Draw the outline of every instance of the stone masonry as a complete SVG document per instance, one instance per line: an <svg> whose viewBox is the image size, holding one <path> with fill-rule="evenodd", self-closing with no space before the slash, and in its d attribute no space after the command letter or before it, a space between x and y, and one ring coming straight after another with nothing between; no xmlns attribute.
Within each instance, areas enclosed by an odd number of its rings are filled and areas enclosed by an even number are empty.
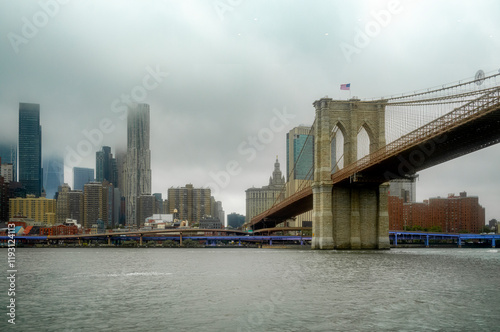
<svg viewBox="0 0 500 332"><path fill-rule="evenodd" d="M345 101L335 101L329 98L323 98L313 103L316 110L315 134L314 179L312 187L313 191L313 230L312 249L384 249L389 248L389 227L387 205L387 184L377 183L353 183L333 185L331 177L332 173L332 164L331 160L332 150L333 129L337 126L344 136L344 166L349 165L357 160L357 139L358 133L361 128L365 129L370 139L370 154L385 145L385 101L363 102L356 99Z"/></svg>

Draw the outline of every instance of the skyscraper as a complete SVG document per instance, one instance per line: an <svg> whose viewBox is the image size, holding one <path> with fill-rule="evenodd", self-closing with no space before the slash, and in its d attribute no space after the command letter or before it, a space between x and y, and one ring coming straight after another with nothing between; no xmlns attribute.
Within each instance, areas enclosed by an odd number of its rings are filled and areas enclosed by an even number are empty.
<svg viewBox="0 0 500 332"><path fill-rule="evenodd" d="M313 175L314 153L314 136L309 134L311 128L306 126L300 126L292 129L287 135L287 181L296 180L311 180Z"/></svg>
<svg viewBox="0 0 500 332"><path fill-rule="evenodd" d="M195 223L205 216L212 216L211 191L209 188L194 188L192 184L186 184L186 187L170 188L168 190L168 201L169 207L168 211L164 211L164 213L174 213L174 210L177 210L179 215L179 219L184 220L188 220L190 224Z"/></svg>
<svg viewBox="0 0 500 332"><path fill-rule="evenodd" d="M0 144L0 157L2 160L2 164L12 164L13 170L13 172L12 181L17 181L18 177L17 176L17 145L13 144Z"/></svg>
<svg viewBox="0 0 500 332"><path fill-rule="evenodd" d="M41 147L42 141L42 135L40 123L40 104L19 103L19 138L18 142L19 146L18 152L19 158L19 182L27 189L27 194L31 194L40 197L42 190L42 151Z"/></svg>
<svg viewBox="0 0 500 332"><path fill-rule="evenodd" d="M73 170L74 184L73 186L74 190L82 190L83 192L84 186L84 185L90 182L94 181L94 169L90 168L88 168L74 167Z"/></svg>
<svg viewBox="0 0 500 332"><path fill-rule="evenodd" d="M287 172L286 197L290 196L302 189L311 186L313 177L314 153L314 136L310 134L310 127L304 126L300 126L294 128L288 132L286 136L287 152ZM304 227L312 225L312 210L295 217L295 224L289 224L289 226L300 226Z"/></svg>
<svg viewBox="0 0 500 332"><path fill-rule="evenodd" d="M55 156L55 155L48 158L44 158L43 167L43 179L44 187L46 194L46 198L53 198L58 189L64 182L64 158L61 156Z"/></svg>
<svg viewBox="0 0 500 332"><path fill-rule="evenodd" d="M96 151L96 181L100 182L107 181L111 183L116 187L117 185L117 181L118 173L116 160L111 152L111 148L108 146L103 146L101 151Z"/></svg>
<svg viewBox="0 0 500 332"><path fill-rule="evenodd" d="M150 163L151 159L150 144L150 110L148 104L135 104L129 106L127 120L127 153L125 165L124 185L126 202L126 224L129 226L139 227L139 221L136 216L136 210L137 198L142 195L151 195L151 170Z"/></svg>
<svg viewBox="0 0 500 332"><path fill-rule="evenodd" d="M246 222L249 222L253 217L270 208L274 204L284 200L284 195L283 191L285 186L285 178L282 174L278 158L276 158L272 175L269 180L269 185L258 188L253 187L246 190Z"/></svg>

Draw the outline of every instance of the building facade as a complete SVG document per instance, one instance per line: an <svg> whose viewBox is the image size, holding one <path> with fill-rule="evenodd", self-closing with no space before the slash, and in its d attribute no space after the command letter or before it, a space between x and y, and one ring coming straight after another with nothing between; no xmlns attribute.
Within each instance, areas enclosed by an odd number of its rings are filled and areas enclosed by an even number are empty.
<svg viewBox="0 0 500 332"><path fill-rule="evenodd" d="M404 203L411 203L416 201L416 183L415 179L419 176L415 175L412 179L394 179L389 182L389 189L388 196L394 196L402 198Z"/></svg>
<svg viewBox="0 0 500 332"><path fill-rule="evenodd" d="M146 219L154 214L156 202L156 197L152 195L140 195L137 199L136 209L137 217L136 217L140 227L144 225Z"/></svg>
<svg viewBox="0 0 500 332"><path fill-rule="evenodd" d="M107 227L108 223L108 187L99 182L91 182L84 185L84 216L83 227L87 229L91 228L93 224L97 224L97 220L102 220Z"/></svg>
<svg viewBox="0 0 500 332"><path fill-rule="evenodd" d="M310 135L311 127L304 126L300 126L294 128L288 132L286 136L287 160L287 175L286 192L285 197L289 197L298 191L312 185L314 158L314 135ZM293 222L289 222L289 226L311 226L312 220L312 210L297 216L296 216Z"/></svg>
<svg viewBox="0 0 500 332"><path fill-rule="evenodd" d="M241 227L245 222L245 216L233 212L227 215L227 226L229 227L236 228L234 229Z"/></svg>
<svg viewBox="0 0 500 332"><path fill-rule="evenodd" d="M84 219L84 198L83 191L79 190L72 190L67 194L68 206L68 218L76 220L78 224L83 225Z"/></svg>
<svg viewBox="0 0 500 332"><path fill-rule="evenodd" d="M94 169L90 168L73 167L73 176L74 182L73 189L76 190L84 190L84 185L90 182L94 182Z"/></svg>
<svg viewBox="0 0 500 332"><path fill-rule="evenodd" d="M467 196L467 192L463 192L456 196L452 193L446 198L439 197L430 199L423 202L405 203L403 198L396 196L388 196L389 228L392 230L410 230L423 229L441 231L447 233L458 233L462 232L473 233L480 233L485 224L485 209L479 203L478 197L474 196Z"/></svg>
<svg viewBox="0 0 500 332"><path fill-rule="evenodd" d="M43 183L42 172L42 130L40 124L40 104L19 103L19 135L18 142L19 146L18 151L19 165L19 181L25 188L28 194L35 195L35 197L40 197L42 192Z"/></svg>
<svg viewBox="0 0 500 332"><path fill-rule="evenodd" d="M174 215L174 210L177 210L178 216L177 218L181 220L188 220L190 224L195 223L202 219L205 216L212 216L211 203L211 190L208 188L194 188L192 184L186 184L186 187L170 188L168 190L168 197L169 211L166 212Z"/></svg>
<svg viewBox="0 0 500 332"><path fill-rule="evenodd" d="M285 179L280 169L280 164L277 157L276 159L272 175L269 180L269 184L260 188L250 188L246 190L246 222L248 222L255 216L271 207L275 204L283 200L285 196Z"/></svg>
<svg viewBox="0 0 500 332"><path fill-rule="evenodd" d="M103 146L101 150L96 152L96 181L100 182L107 181L112 184L116 187L118 187L118 173L117 162L113 155L109 146Z"/></svg>
<svg viewBox="0 0 500 332"><path fill-rule="evenodd" d="M151 195L151 168L150 164L151 160L150 143L150 109L148 104L138 104L129 106L127 120L127 152L124 170L124 194L126 202L126 224L129 226L138 227L141 222L137 219L136 206L138 197L142 195Z"/></svg>
<svg viewBox="0 0 500 332"><path fill-rule="evenodd" d="M44 188L46 193L46 197L50 198L54 198L55 194L58 192L58 188L64 183L64 158L61 156L53 155L47 158L44 157L43 168L43 180Z"/></svg>
<svg viewBox="0 0 500 332"><path fill-rule="evenodd" d="M60 224L64 223L67 219L71 218L69 208L69 195L68 195L71 190L70 186L68 184L64 183L63 185L59 186L56 203L56 222Z"/></svg>
<svg viewBox="0 0 500 332"><path fill-rule="evenodd" d="M2 161L3 164L12 164L13 166L13 180L11 181L16 181L17 183L17 146L13 144L0 144L0 157Z"/></svg>
<svg viewBox="0 0 500 332"><path fill-rule="evenodd" d="M49 199L42 197L34 197L36 196L28 193L27 198L12 198L9 200L10 210L10 218L13 218L17 216L21 216L34 219L37 222L41 222L45 224L55 224L56 220L56 199Z"/></svg>

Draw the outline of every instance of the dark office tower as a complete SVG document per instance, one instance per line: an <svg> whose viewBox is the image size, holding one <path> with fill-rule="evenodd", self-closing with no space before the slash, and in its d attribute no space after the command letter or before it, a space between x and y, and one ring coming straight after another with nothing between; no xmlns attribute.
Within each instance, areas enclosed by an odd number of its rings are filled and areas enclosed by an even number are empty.
<svg viewBox="0 0 500 332"><path fill-rule="evenodd" d="M83 192L84 186L84 185L90 182L94 182L94 169L88 168L73 167L73 172L74 184L73 186L74 190L82 190Z"/></svg>
<svg viewBox="0 0 500 332"><path fill-rule="evenodd" d="M101 151L96 151L96 181L100 182L107 181L111 183L116 187L118 183L117 184L118 173L116 160L113 156L111 152L111 148L107 146L103 146Z"/></svg>
<svg viewBox="0 0 500 332"><path fill-rule="evenodd" d="M42 191L42 150L41 152L42 135L40 123L40 104L19 103L19 138L18 142L19 146L18 153L19 163L18 167L19 171L19 182L26 188L27 194L32 194L39 198Z"/></svg>
<svg viewBox="0 0 500 332"><path fill-rule="evenodd" d="M44 188L46 193L46 197L52 199L58 190L59 186L61 186L64 182L64 161L63 157L59 156L52 156L48 158L44 158L43 165L43 178Z"/></svg>

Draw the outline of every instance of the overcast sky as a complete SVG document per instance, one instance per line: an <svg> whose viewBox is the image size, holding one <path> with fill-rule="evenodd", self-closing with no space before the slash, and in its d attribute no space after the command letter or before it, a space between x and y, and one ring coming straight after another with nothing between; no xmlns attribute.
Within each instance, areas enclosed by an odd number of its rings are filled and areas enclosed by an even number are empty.
<svg viewBox="0 0 500 332"><path fill-rule="evenodd" d="M222 201L226 214L233 212L245 214L245 189L266 185L278 154L282 171L286 172L285 132L300 124L312 125L314 118L313 102L325 96L346 99L350 94L339 90L340 83L351 83L352 96L371 98L417 90L472 77L479 68L491 73L500 69L500 1L319 1L222 0L218 1L70 0L11 1L0 0L0 143L17 143L18 102L40 103L44 157L57 151L68 159L68 154L91 145L92 151L73 159L72 166L95 167L95 152L103 145L112 146L112 152L126 149L126 124L121 111L127 98L149 104L151 109L151 143L153 191L167 196L167 189L191 183L195 186L216 185L215 198ZM421 172L417 187L417 200L464 191L480 197L480 202L486 209L486 219L500 218L500 144ZM368 40L359 40L359 33L368 27L372 28ZM256 148L251 148L252 137L264 138ZM66 169L65 182L73 184L71 171ZM95 144L85 136L84 131L94 133ZM229 167L233 174L227 177L220 175ZM214 180L214 174L218 175L219 185Z"/></svg>

